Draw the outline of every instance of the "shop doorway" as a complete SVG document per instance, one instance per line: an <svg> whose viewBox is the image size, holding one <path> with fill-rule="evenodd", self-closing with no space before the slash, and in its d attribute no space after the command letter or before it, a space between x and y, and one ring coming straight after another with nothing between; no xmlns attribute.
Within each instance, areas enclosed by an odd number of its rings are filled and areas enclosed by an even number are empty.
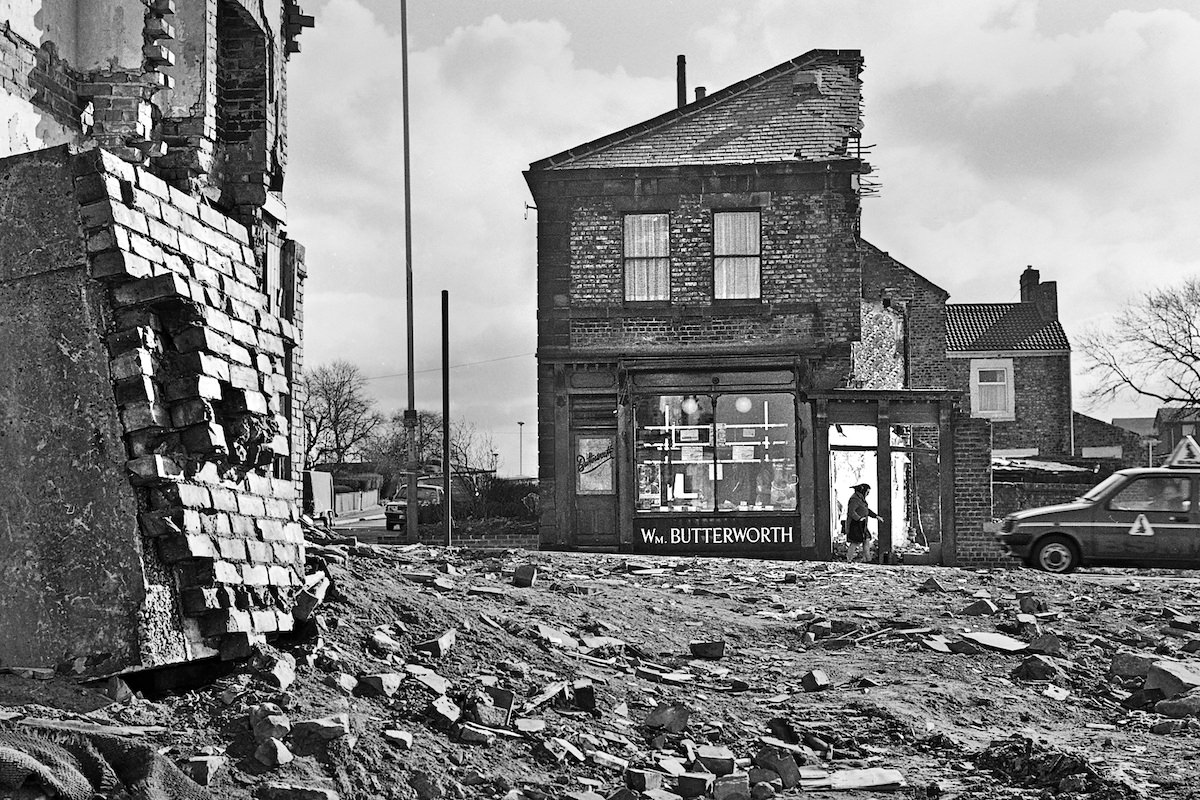
<svg viewBox="0 0 1200 800"><path fill-rule="evenodd" d="M883 563L942 563L942 544L952 536L953 516L951 507L953 466L948 418L944 405L925 402L905 402L905 398L864 391L854 400L818 401L818 418L824 417L821 433L825 439L827 490L824 516L827 522L821 533L827 536L829 558L836 560L846 559L847 545L842 523L845 518L847 504L856 484L868 484L871 488L867 505L885 519L869 521L871 535L870 560Z"/></svg>
<svg viewBox="0 0 1200 800"><path fill-rule="evenodd" d="M574 505L575 529L575 545L580 548L593 549L617 549L619 541L618 508L617 504L616 429L609 431L596 430L576 433L573 437L573 462L575 466Z"/></svg>

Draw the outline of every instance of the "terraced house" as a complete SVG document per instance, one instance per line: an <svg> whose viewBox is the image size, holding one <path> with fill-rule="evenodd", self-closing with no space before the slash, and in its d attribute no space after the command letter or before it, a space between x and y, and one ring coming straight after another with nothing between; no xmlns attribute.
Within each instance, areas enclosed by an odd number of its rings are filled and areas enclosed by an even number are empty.
<svg viewBox="0 0 1200 800"><path fill-rule="evenodd" d="M990 512L987 423L959 410L945 360L945 292L861 238L859 203L871 170L861 150L861 57L857 50L814 50L714 93L687 100L681 60L678 107L652 119L531 164L526 175L538 212L538 397L542 543L547 546L663 553L715 553L827 559L839 548L839 519L853 483L876 485L879 510L890 521L879 530L879 559L896 558L905 548L948 563L999 557L980 527Z"/></svg>
<svg viewBox="0 0 1200 800"><path fill-rule="evenodd" d="M253 640L292 626L292 599L303 577L304 549L296 508L296 453L303 451L298 380L302 363L304 248L290 236L282 194L287 158L285 71L301 30L313 23L292 0L198 0L177 5L173 0L21 0L2 5L8 16L0 21L0 450L0 620L0 646L4 663L106 673L244 652Z"/></svg>

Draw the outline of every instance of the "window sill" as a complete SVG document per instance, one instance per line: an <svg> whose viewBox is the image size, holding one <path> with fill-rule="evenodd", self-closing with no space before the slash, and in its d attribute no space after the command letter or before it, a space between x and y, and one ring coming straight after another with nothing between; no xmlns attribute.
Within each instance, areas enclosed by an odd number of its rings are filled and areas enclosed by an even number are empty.
<svg viewBox="0 0 1200 800"><path fill-rule="evenodd" d="M750 309L757 308L767 305L760 296L759 298L714 298L712 302L714 307L725 308L737 308L742 307Z"/></svg>
<svg viewBox="0 0 1200 800"><path fill-rule="evenodd" d="M649 310L670 309L673 303L669 300L624 300L624 307L636 310Z"/></svg>

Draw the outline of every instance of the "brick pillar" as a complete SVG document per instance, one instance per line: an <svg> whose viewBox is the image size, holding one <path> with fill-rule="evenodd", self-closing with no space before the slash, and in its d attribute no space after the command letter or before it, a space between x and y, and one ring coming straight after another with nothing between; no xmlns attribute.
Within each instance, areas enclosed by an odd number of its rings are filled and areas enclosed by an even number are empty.
<svg viewBox="0 0 1200 800"><path fill-rule="evenodd" d="M996 566L1013 565L1012 560L1003 555L992 534L984 530L984 525L992 520L991 453L991 425L989 421L960 413L956 417L953 424L954 454L954 507L955 553L945 563L967 566Z"/></svg>

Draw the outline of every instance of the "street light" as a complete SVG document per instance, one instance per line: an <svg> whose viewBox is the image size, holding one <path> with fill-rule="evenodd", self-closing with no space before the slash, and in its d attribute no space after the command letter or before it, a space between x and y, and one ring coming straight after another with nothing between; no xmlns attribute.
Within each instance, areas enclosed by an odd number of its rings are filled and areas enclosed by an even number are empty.
<svg viewBox="0 0 1200 800"><path fill-rule="evenodd" d="M417 473L419 462L416 434L418 423L418 416L415 406L414 329L413 315L412 222L411 207L409 89L407 23L407 0L401 0L402 138L405 249L406 327L407 393L407 407L404 412L404 426L407 439L407 481L406 492L407 508L411 511L417 508ZM417 542L417 513L406 513L406 541Z"/></svg>
<svg viewBox="0 0 1200 800"><path fill-rule="evenodd" d="M522 477L524 475L523 462L523 427L525 423L522 421L518 421L519 431L519 468L518 477Z"/></svg>

